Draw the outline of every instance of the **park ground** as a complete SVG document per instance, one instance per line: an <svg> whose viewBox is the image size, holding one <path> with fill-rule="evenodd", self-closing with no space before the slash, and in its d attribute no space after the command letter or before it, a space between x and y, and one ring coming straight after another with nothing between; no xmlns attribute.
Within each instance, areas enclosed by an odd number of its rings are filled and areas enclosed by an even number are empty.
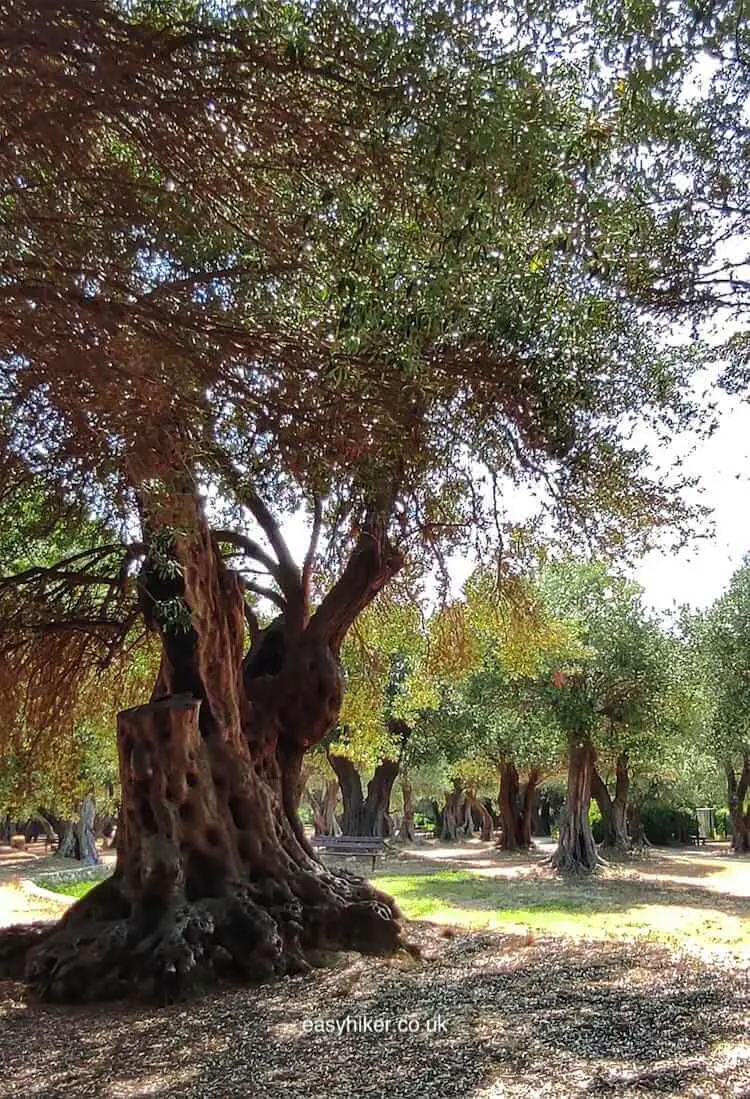
<svg viewBox="0 0 750 1099"><path fill-rule="evenodd" d="M257 988L225 988L165 1007L122 1005L65 1007L36 1004L15 982L0 985L0 1099L54 1099L59 1096L135 1099L145 1096L224 1099L370 1097L393 1099L494 1099L498 1097L639 1096L750 1097L750 862L729 857L724 847L675 851L651 850L645 858L615 865L581 881L563 881L541 865L544 854L507 855L476 841L461 846L427 843L393 854L373 875L397 899L407 919L408 938L421 947L421 958L370 959L352 953L321 958L321 970ZM24 883L60 861L8 853L0 859L0 923L59 916L71 900L41 893Z"/></svg>

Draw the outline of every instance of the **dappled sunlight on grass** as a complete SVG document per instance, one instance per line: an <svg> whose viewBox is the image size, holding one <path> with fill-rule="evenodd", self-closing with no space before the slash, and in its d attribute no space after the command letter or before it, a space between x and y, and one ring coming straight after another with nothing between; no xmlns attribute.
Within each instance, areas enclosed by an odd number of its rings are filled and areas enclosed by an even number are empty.
<svg viewBox="0 0 750 1099"><path fill-rule="evenodd" d="M47 891L77 898L83 897L92 889L99 884L101 879L95 880L72 881L53 883L45 883L44 887Z"/></svg>
<svg viewBox="0 0 750 1099"><path fill-rule="evenodd" d="M439 871L412 875L376 876L378 886L394 897L407 918L463 927L597 939L618 938L643 938L672 943L750 951L750 911L733 901L698 903L684 890L662 893L649 888L653 902L643 902L644 887L630 880L588 879L576 884L554 879L530 882L488 878L468 872Z"/></svg>

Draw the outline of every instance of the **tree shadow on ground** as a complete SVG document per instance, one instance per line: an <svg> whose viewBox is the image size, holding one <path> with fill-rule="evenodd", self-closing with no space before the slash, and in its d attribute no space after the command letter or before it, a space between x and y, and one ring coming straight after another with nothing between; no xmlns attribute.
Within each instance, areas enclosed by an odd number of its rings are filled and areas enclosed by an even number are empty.
<svg viewBox="0 0 750 1099"><path fill-rule="evenodd" d="M71 1009L27 1004L13 985L0 1020L0 1099L41 1099L89 1095L110 1099L150 1096L187 1099L267 1096L274 1099L386 1096L390 1099L478 1099L485 1096L697 1095L708 1086L710 1094L748 1094L750 1061L737 1068L727 1052L747 1041L750 999L749 979L643 944L580 943L483 934L441 938L433 926L411 925L427 954L421 963L340 957L334 967L255 989L230 988L164 1008L104 1005ZM392 1021L387 1032L361 1031L362 1019ZM339 1021L341 1034L314 1030ZM437 1034L426 1025L439 1018L445 1026ZM396 1029L399 1018L408 1021L404 1032Z"/></svg>
<svg viewBox="0 0 750 1099"><path fill-rule="evenodd" d="M398 895L406 904L450 904L456 908L506 910L518 909L583 917L629 912L658 905L714 911L743 920L750 920L750 901L697 886L691 888L670 881L644 882L636 878L593 875L575 879L550 876L538 880L486 877L467 871L444 871L439 875L420 871L399 883ZM385 872L372 878L376 883L389 875Z"/></svg>

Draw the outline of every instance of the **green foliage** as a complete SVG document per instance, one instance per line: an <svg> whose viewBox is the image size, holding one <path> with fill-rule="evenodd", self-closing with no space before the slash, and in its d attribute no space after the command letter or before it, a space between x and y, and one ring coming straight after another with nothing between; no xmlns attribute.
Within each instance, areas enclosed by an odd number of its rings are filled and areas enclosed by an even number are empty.
<svg viewBox="0 0 750 1099"><path fill-rule="evenodd" d="M671 843L687 843L696 830L696 819L694 811L687 808L656 802L644 804L641 808L641 821L646 836L654 845L667 845Z"/></svg>
<svg viewBox="0 0 750 1099"><path fill-rule="evenodd" d="M731 816L727 807L720 807L715 810L715 825L717 836L722 838L726 838L731 835L732 825Z"/></svg>
<svg viewBox="0 0 750 1099"><path fill-rule="evenodd" d="M577 651L571 650L567 661L551 670L543 694L546 703L568 734L588 733L599 751L613 755L625 750L634 762L653 760L659 750L660 732L656 709L668 685L668 643L661 626L646 612L640 587L608 571L602 563L581 563L570 560L548 566L540 573L539 588L550 612L568 621L575 630Z"/></svg>
<svg viewBox="0 0 750 1099"><path fill-rule="evenodd" d="M750 748L750 611L750 562L746 562L732 577L727 591L704 616L691 622L693 642L696 651L696 668L704 683L704 704L707 710L711 744L719 760L738 761Z"/></svg>
<svg viewBox="0 0 750 1099"><path fill-rule="evenodd" d="M52 10L24 1L8 10L7 42L29 42L0 57L0 93L13 139L0 148L0 264L5 272L0 317L1 557L16 582L0 599L0 692L9 727L3 738L7 790L43 756L50 767L60 722L78 754L65 773L76 777L101 714L94 695L124 680L115 656L136 642L137 586L105 550L142 526L143 495L177 496L197 483L208 490L212 515L242 516L242 497L228 471L238 472L286 516L316 495L332 561L351 544L364 513L375 506L419 567L470 546L498 566L504 605L486 571L473 577L464 599L424 621L414 599L396 599L370 612L346 646L345 750L369 764L395 748L387 719L400 716L413 725L408 766L482 783L499 757L554 766L566 733L586 731L609 756L625 747L637 767L652 768L667 740L674 774L687 774L683 733L703 727L680 657L644 613L638 592L597 565L549 565L532 595L507 564L524 558L523 541L496 504L507 482L539 490L552 528L610 553L642 548L662 526L681 538L695 517L677 495L682 474L655 475L640 437L668 438L699 416L688 395L700 352L668 346L674 318L697 319L724 297L727 279L706 277L718 240L748 219L748 178L743 117L748 67L724 59L747 48L747 18L723 5L708 14L689 4L537 5L409 0L396 8L335 0L219 7L182 0ZM743 683L746 607L739 589L711 619L710 727L719 753L733 758L747 744L748 705ZM82 547L101 568L72 590L48 573L28 584L18 574ZM176 580L167 527L149 538L156 573ZM157 620L177 632L190 626L186 606L175 598L158 605ZM733 341L734 385L747 365L747 338ZM703 91L692 88L699 60L717 59Z"/></svg>
<svg viewBox="0 0 750 1099"><path fill-rule="evenodd" d="M592 799L589 806L589 822L591 826L595 842L599 844L603 842L605 837L605 830L598 804Z"/></svg>

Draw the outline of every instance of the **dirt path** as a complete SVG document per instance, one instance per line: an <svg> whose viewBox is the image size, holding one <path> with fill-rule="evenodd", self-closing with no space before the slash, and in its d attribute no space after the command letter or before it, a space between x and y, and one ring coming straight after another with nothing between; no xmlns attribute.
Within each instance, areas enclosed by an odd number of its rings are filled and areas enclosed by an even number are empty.
<svg viewBox="0 0 750 1099"><path fill-rule="evenodd" d="M628 878L667 883L739 897L750 897L750 860L736 857L729 851L728 845L719 843L702 848L650 848L640 858L611 862L610 868L602 873L602 878ZM447 845L428 840L402 849L396 859L387 861L387 873L405 872L414 873L416 864L448 870L468 870L487 877L514 878L527 876L539 866L554 848L554 841L542 841L536 851L510 854L498 850L494 845L474 839L458 845Z"/></svg>
<svg viewBox="0 0 750 1099"><path fill-rule="evenodd" d="M18 923L58 919L72 902L64 896L43 895L28 885L29 880L40 875L66 870L81 870L81 863L74 859L60 858L45 851L43 843L30 844L26 852L17 851L7 847L0 848L0 928ZM115 852L102 852L103 866L113 866L115 858Z"/></svg>
<svg viewBox="0 0 750 1099"><path fill-rule="evenodd" d="M750 1094L750 974L698 962L649 944L582 944L556 939L479 934L444 937L433 925L411 924L409 937L421 943L423 959L378 960L340 954L331 968L254 989L230 988L170 1007L105 1006L72 1008L29 1005L23 988L8 986L0 1011L0 1099L62 1099L66 1097L192 1099L332 1099L340 1095L356 1099L575 1099L594 1096L745 1098Z"/></svg>

